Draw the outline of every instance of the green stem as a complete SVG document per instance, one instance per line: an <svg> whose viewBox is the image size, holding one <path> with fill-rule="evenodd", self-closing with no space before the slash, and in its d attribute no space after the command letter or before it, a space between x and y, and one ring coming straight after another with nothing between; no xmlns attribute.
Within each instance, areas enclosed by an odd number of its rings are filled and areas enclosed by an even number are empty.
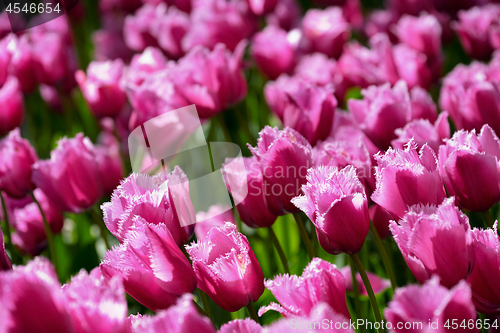
<svg viewBox="0 0 500 333"><path fill-rule="evenodd" d="M351 270L351 275L353 288L354 296L355 311L356 315L356 319L360 319L361 317L361 303L359 297L359 287L358 282L356 278L356 271L354 262L351 257L349 261L349 262Z"/></svg>
<svg viewBox="0 0 500 333"><path fill-rule="evenodd" d="M208 316L204 310L200 307L200 305L193 300L193 303L196 308L198 312L204 316L208 317Z"/></svg>
<svg viewBox="0 0 500 333"><path fill-rule="evenodd" d="M13 244L12 242L9 218L6 205L3 196L3 194L0 190L0 199L2 203L3 214L4 218L5 226L5 230L7 238L8 238L7 247L9 250L12 262L17 264L18 263Z"/></svg>
<svg viewBox="0 0 500 333"><path fill-rule="evenodd" d="M314 250L310 239L308 235L299 213L294 213L293 215L295 219L297 225L301 236L305 246L310 259L313 259L315 256Z"/></svg>
<svg viewBox="0 0 500 333"><path fill-rule="evenodd" d="M254 308L252 303L249 303L246 307L248 310L250 316L255 322L260 323L259 317L258 317L256 312Z"/></svg>
<svg viewBox="0 0 500 333"><path fill-rule="evenodd" d="M57 253L54 240L54 236L42 208L40 204L36 198L33 192L31 192L31 196L33 200L36 204L42 216L43 222L44 227L48 243L49 248L50 258L55 268L56 272L59 272L58 266Z"/></svg>
<svg viewBox="0 0 500 333"><path fill-rule="evenodd" d="M356 254L350 254L350 255L360 274L366 290L368 294L376 320L381 324L382 320L378 304L370 282L367 275L365 270L359 258Z"/></svg>
<svg viewBox="0 0 500 333"><path fill-rule="evenodd" d="M271 239L277 251L283 266L285 273L289 274L289 268L286 256L283 250L275 233L272 228L272 226L271 225L268 229Z"/></svg>
<svg viewBox="0 0 500 333"><path fill-rule="evenodd" d="M375 241L375 243L379 251L386 270L390 280L393 291L394 291L397 286L397 284L392 264L385 247L373 223L374 222L370 222L370 230Z"/></svg>
<svg viewBox="0 0 500 333"><path fill-rule="evenodd" d="M231 136L225 123L224 120L222 113L215 116L215 117L219 124L223 132L225 139L226 142L232 142Z"/></svg>
<svg viewBox="0 0 500 333"><path fill-rule="evenodd" d="M200 289L198 289L198 291L201 301L203 305L204 310L208 318L211 318L211 313L208 301L207 295Z"/></svg>
<svg viewBox="0 0 500 333"><path fill-rule="evenodd" d="M97 206L95 206L90 209L90 212L94 221L99 228L100 230L101 238L103 239L106 246L107 250L111 249L110 245L108 241L106 232L107 228L103 220L100 215L97 211Z"/></svg>
<svg viewBox="0 0 500 333"><path fill-rule="evenodd" d="M489 211L490 210L487 210L483 212L482 211L483 219L488 229L489 228L493 228L494 222L494 221Z"/></svg>

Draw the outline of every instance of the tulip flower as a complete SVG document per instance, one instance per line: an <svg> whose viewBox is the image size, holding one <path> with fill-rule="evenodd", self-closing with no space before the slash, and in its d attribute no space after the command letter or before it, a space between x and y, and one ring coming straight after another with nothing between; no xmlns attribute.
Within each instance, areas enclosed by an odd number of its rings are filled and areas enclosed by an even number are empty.
<svg viewBox="0 0 500 333"><path fill-rule="evenodd" d="M127 16L124 23L123 34L126 44L130 49L141 52L146 48L150 46L156 47L158 44L157 39L153 32L153 24L162 19L166 12L166 4L159 4L158 6L150 4L145 4L132 15Z"/></svg>
<svg viewBox="0 0 500 333"><path fill-rule="evenodd" d="M35 188L32 182L32 165L36 162L38 158L34 149L31 145L28 140L24 139L20 136L20 131L17 127L9 133L8 136L0 141L0 155L2 158L0 161L0 190L12 197L17 198L23 198Z"/></svg>
<svg viewBox="0 0 500 333"><path fill-rule="evenodd" d="M419 17L404 15L402 17L397 24L396 29L399 40L410 47L424 54L428 57L433 57L438 56L441 52L441 41L442 29L438 20L434 15L423 13Z"/></svg>
<svg viewBox="0 0 500 333"><path fill-rule="evenodd" d="M2 230L0 228L0 271L11 270L12 266L11 261L6 252L4 238Z"/></svg>
<svg viewBox="0 0 500 333"><path fill-rule="evenodd" d="M128 68L124 76L124 79L127 85L131 85L135 88L138 88L146 79L149 75L153 73L161 70L167 68L167 58L163 54L160 49L152 47L148 47L140 54L134 55Z"/></svg>
<svg viewBox="0 0 500 333"><path fill-rule="evenodd" d="M9 76L6 81L0 89L0 103L2 106L2 111L0 114L0 136L4 135L21 125L24 117L24 110L23 97L20 85L18 81L15 77Z"/></svg>
<svg viewBox="0 0 500 333"><path fill-rule="evenodd" d="M405 14L417 16L424 11L430 12L434 7L433 2L428 0L421 1L411 0L391 0L389 7L396 12L400 14Z"/></svg>
<svg viewBox="0 0 500 333"><path fill-rule="evenodd" d="M47 246L47 238L42 215L38 206L35 202L31 202L22 208L14 209L14 228L16 232L12 236L12 242L32 256L39 255ZM63 226L64 219L61 213L40 189L35 189L33 193L43 211L52 233L56 234L60 232Z"/></svg>
<svg viewBox="0 0 500 333"><path fill-rule="evenodd" d="M377 9L370 12L367 17L364 29L365 34L370 38L380 33L388 35L391 41L397 42L397 38L394 33L393 29L393 25L397 23L400 15L393 10L389 9Z"/></svg>
<svg viewBox="0 0 500 333"><path fill-rule="evenodd" d="M391 213L394 217L399 218L403 216L410 205L423 204L439 205L446 196L442 180L438 170L438 164L436 156L433 150L426 143L420 150L420 154L417 153L417 145L411 140L406 146L405 150L394 150L390 148L383 154L377 154L375 157L378 164L376 168L376 189L371 198L376 203Z"/></svg>
<svg viewBox="0 0 500 333"><path fill-rule="evenodd" d="M124 39L123 27L125 18L122 16L108 14L101 16L101 24L102 28L92 33L91 38L94 45L94 58L98 61L102 61L113 60L119 58L128 63L134 54L134 52L127 45ZM101 5L104 2L100 2Z"/></svg>
<svg viewBox="0 0 500 333"><path fill-rule="evenodd" d="M104 194L108 195L112 194L114 190L119 184L124 175L121 156L120 155L120 143L112 133L108 131L104 131L99 135L97 144L94 151Z"/></svg>
<svg viewBox="0 0 500 333"><path fill-rule="evenodd" d="M389 280L380 277L374 273L370 272L366 272L371 285L375 294L379 294L384 292L388 288L392 285ZM352 281L351 269L350 266L346 266L339 270L344 277L346 282L346 290L350 292L354 292L354 289ZM365 296L369 296L364 285L361 277L359 273L356 273L356 280L358 284L359 294Z"/></svg>
<svg viewBox="0 0 500 333"><path fill-rule="evenodd" d="M267 27L253 37L251 48L251 53L261 71L272 80L274 80L282 74L289 74L293 69L295 65L295 51L291 42L289 41L291 34L278 27L272 25Z"/></svg>
<svg viewBox="0 0 500 333"><path fill-rule="evenodd" d="M153 22L152 25L153 33L157 39L157 42L160 48L165 51L168 57L173 59L177 59L184 55L184 52L182 48L182 40L189 29L191 24L189 15L175 7L169 7L163 16L159 19Z"/></svg>
<svg viewBox="0 0 500 333"><path fill-rule="evenodd" d="M2 330L10 332L74 332L70 317L66 311L67 304L58 281L56 273L50 262L45 257L38 257L24 266L17 266L11 271L0 272L0 307L2 314Z"/></svg>
<svg viewBox="0 0 500 333"><path fill-rule="evenodd" d="M255 228L272 226L277 217L269 211L266 205L266 200L264 192L264 181L262 172L257 157L253 156L248 158L243 158L245 169L241 170L231 163L224 165L224 174L229 191L233 195L238 195L231 192L230 184L237 184L238 188L243 188L244 184L241 182L246 182L248 190L246 197L242 201L236 205L236 209L241 220L250 227Z"/></svg>
<svg viewBox="0 0 500 333"><path fill-rule="evenodd" d="M255 15L259 16L273 11L276 6L280 1L278 0L247 0L250 9Z"/></svg>
<svg viewBox="0 0 500 333"><path fill-rule="evenodd" d="M486 314L500 316L500 292L496 285L500 278L500 239L497 233L497 229L498 224L496 223L493 229L485 229L487 230L476 229L472 230L472 243L475 253L475 262L474 267L467 281L471 287L474 304L478 311Z"/></svg>
<svg viewBox="0 0 500 333"><path fill-rule="evenodd" d="M79 85L85 99L94 115L99 118L106 117L115 117L123 108L126 102L126 96L123 85L122 80L124 69L124 63L119 59L114 61L100 62L91 62L87 69L87 74L80 70L76 72L75 77Z"/></svg>
<svg viewBox="0 0 500 333"><path fill-rule="evenodd" d="M300 6L296 0L279 0L273 12L266 16L266 21L268 25L272 25L280 27L285 30L289 31L299 26L301 19L301 11Z"/></svg>
<svg viewBox="0 0 500 333"><path fill-rule="evenodd" d="M196 216L195 234L197 238L201 240L204 239L211 229L215 227L219 227L224 226L226 222L229 222L235 224L233 211L230 206L218 205L212 205L206 213L202 211L197 213Z"/></svg>
<svg viewBox="0 0 500 333"><path fill-rule="evenodd" d="M325 251L332 254L346 253L354 254L360 251L363 245L369 229L368 203L364 188L357 176L354 166L348 166L341 170L331 166L321 166L308 170L307 184L302 186L303 195L295 198L291 201L308 216L316 228L319 242Z"/></svg>
<svg viewBox="0 0 500 333"><path fill-rule="evenodd" d="M437 107L433 100L431 95L424 89L418 87L414 87L410 90L411 112L411 119L426 119L431 122L435 122L438 118Z"/></svg>
<svg viewBox="0 0 500 333"><path fill-rule="evenodd" d="M302 28L306 37L310 42L313 50L317 52L325 53L328 57L337 58L341 55L344 45L350 36L350 25L344 18L342 9L339 7L329 7L324 10L315 9L311 9L307 11L303 19Z"/></svg>
<svg viewBox="0 0 500 333"><path fill-rule="evenodd" d="M259 316L270 310L274 310L279 312L286 317L293 317L298 316L303 317L310 316L314 307L322 302L326 303L337 313L347 318L351 318L347 307L345 289L345 278L336 266L319 258L314 258L304 270L303 274L299 277L294 275L290 276L287 274L278 276L271 280L266 280L265 284L267 289L271 291L280 304L272 303L268 306L262 307L259 311Z"/></svg>
<svg viewBox="0 0 500 333"><path fill-rule="evenodd" d="M294 130L288 127L281 131L276 127L272 128L267 126L259 133L260 137L258 140L257 147L250 147L250 150L257 159L261 168L263 176L263 189L269 211L273 214L278 215L285 215L289 213L295 213L301 211L290 200L297 196L300 190L300 186L306 183L306 172L312 165L312 149L310 145L304 137Z"/></svg>
<svg viewBox="0 0 500 333"><path fill-rule="evenodd" d="M129 332L134 333L152 332L159 333L173 333L198 332L215 333L216 331L211 322L210 319L199 314L193 304L192 305L193 300L191 295L186 294L178 299L177 303L166 310L158 312L155 316L145 316L139 315L129 317Z"/></svg>
<svg viewBox="0 0 500 333"><path fill-rule="evenodd" d="M380 238L385 238L390 235L389 226L390 222L393 218L391 214L386 210L380 206L375 204L369 208L369 212L370 220L373 224Z"/></svg>
<svg viewBox="0 0 500 333"><path fill-rule="evenodd" d="M465 281L461 281L450 290L440 285L438 277L434 277L422 286L412 285L397 289L393 299L384 311L384 314L387 320L386 327L390 324L392 327L392 331L397 333L407 332L409 327L418 332L428 331L445 332L450 331L444 326L453 327L453 322L459 325L463 322L467 323L472 322L476 323L476 314L471 299L471 293L470 288ZM475 327L461 330L464 332L479 332L479 329Z"/></svg>
<svg viewBox="0 0 500 333"><path fill-rule="evenodd" d="M226 311L234 312L251 303L257 301L264 291L264 278L262 270L246 237L237 231L236 226L230 222L221 227L212 228L204 239L185 247L190 256L198 281L198 287L203 291L216 303Z"/></svg>
<svg viewBox="0 0 500 333"><path fill-rule="evenodd" d="M167 227L163 224L156 225L148 223L142 217L137 217L133 228L128 231L124 240L120 245L107 252L100 266L103 276L110 280L114 275L122 278L125 291L132 297L142 304L154 311L167 308L174 304L178 298L185 293L192 293L196 288L196 277L191 266L182 252L179 248Z"/></svg>
<svg viewBox="0 0 500 333"><path fill-rule="evenodd" d="M500 141L489 125L484 125L479 135L476 135L475 129L470 132L461 130L455 133L451 139L446 142L446 145L441 146L439 152L439 164L440 172L447 190L450 195L456 196L458 205L463 208L474 211L486 211L499 201L500 197L500 168L499 164L500 156ZM479 172L480 178L474 175Z"/></svg>
<svg viewBox="0 0 500 333"><path fill-rule="evenodd" d="M259 324L250 318L244 319L236 319L229 322L221 326L219 333L261 333L263 329Z"/></svg>
<svg viewBox="0 0 500 333"><path fill-rule="evenodd" d="M393 59L400 79L404 80L410 88L417 86L419 86L425 89L429 89L431 82L431 73L427 63L427 58L424 54L419 52L404 44L399 44L393 47Z"/></svg>
<svg viewBox="0 0 500 333"><path fill-rule="evenodd" d="M36 186L40 188L54 204L59 210L68 212L79 213L91 207L100 199L102 192L100 177L98 167L95 158L94 147L90 140L80 133L71 139L63 138L59 140L57 147L51 153L51 159L36 162L33 166L33 172L32 179Z"/></svg>
<svg viewBox="0 0 500 333"><path fill-rule="evenodd" d="M105 333L109 332L118 333L126 333L127 304L121 279L117 276L108 281L102 277L98 267L89 274L83 269L76 275L72 277L70 282L62 287L62 291L66 298L66 305L73 324L77 333Z"/></svg>
<svg viewBox="0 0 500 333"><path fill-rule="evenodd" d="M390 228L407 264L418 281L422 283L429 279L433 275L439 275L442 285L449 288L468 277L474 264L474 252L468 217L457 209L454 204L454 198L447 198L439 206L419 204L411 207L399 222L391 221Z"/></svg>
<svg viewBox="0 0 500 333"><path fill-rule="evenodd" d="M34 69L34 65L32 52L32 48L29 36L25 35L18 37L14 34L11 34L4 40L6 44L6 49L3 56L9 56L8 69L9 73L17 78L23 92L31 92L35 89L37 82L35 75L33 75Z"/></svg>

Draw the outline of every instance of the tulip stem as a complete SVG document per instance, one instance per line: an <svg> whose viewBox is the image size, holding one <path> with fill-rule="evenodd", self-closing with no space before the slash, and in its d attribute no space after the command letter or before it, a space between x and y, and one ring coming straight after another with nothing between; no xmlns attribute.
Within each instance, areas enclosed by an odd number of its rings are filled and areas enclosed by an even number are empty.
<svg viewBox="0 0 500 333"><path fill-rule="evenodd" d="M350 255L360 274L366 290L368 294L374 313L377 322L382 323L382 320L378 304L374 293L372 287L365 270L359 258L356 254L350 254Z"/></svg>
<svg viewBox="0 0 500 333"><path fill-rule="evenodd" d="M107 239L106 230L107 229L102 218L101 218L99 213L97 211L97 206L95 206L90 209L90 214L91 214L94 221L98 226L100 230L101 237L104 241L107 250L111 249L110 245Z"/></svg>
<svg viewBox="0 0 500 333"><path fill-rule="evenodd" d="M58 266L57 253L54 240L54 236L51 229L49 224L46 218L46 216L40 204L36 198L33 192L31 192L31 196L33 200L36 204L42 216L43 223L48 243L50 258L54 266L57 273L59 272Z"/></svg>
<svg viewBox="0 0 500 333"><path fill-rule="evenodd" d="M349 262L351 270L352 286L353 284L354 299L355 309L356 319L360 319L361 317L361 304L359 296L360 295L358 282L356 278L356 271L354 262L352 258L350 258Z"/></svg>
<svg viewBox="0 0 500 333"><path fill-rule="evenodd" d="M204 316L208 317L207 313L202 309L198 303L193 300L193 303L196 308L198 312Z"/></svg>
<svg viewBox="0 0 500 333"><path fill-rule="evenodd" d="M220 113L214 117L218 122L223 132L226 142L232 142L232 140L230 134L226 125L223 118L222 113Z"/></svg>
<svg viewBox="0 0 500 333"><path fill-rule="evenodd" d="M294 217L299 230L300 234L305 246L310 259L312 260L315 256L313 247L310 239L306 230L303 222L300 216L300 213L294 213L293 215Z"/></svg>
<svg viewBox="0 0 500 333"><path fill-rule="evenodd" d="M370 230L375 241L375 243L379 251L384 265L390 280L393 291L394 291L397 286L397 284L392 264L385 247L373 223L374 222L370 222Z"/></svg>
<svg viewBox="0 0 500 333"><path fill-rule="evenodd" d="M252 303L249 303L246 307L248 311L251 318L256 322L260 324L260 321L258 316L254 308Z"/></svg>
<svg viewBox="0 0 500 333"><path fill-rule="evenodd" d="M489 211L490 210L485 210L487 211L482 212L483 218L485 223L488 228L493 228L494 222L494 221Z"/></svg>
<svg viewBox="0 0 500 333"><path fill-rule="evenodd" d="M207 317L211 319L211 313L209 305L207 296L202 290L198 288L198 293L200 297L201 301L203 305L204 310L207 316Z"/></svg>
<svg viewBox="0 0 500 333"><path fill-rule="evenodd" d="M289 268L286 256L283 250L275 233L272 228L272 226L271 225L268 229L271 239L277 251L283 266L285 273L289 274Z"/></svg>
<svg viewBox="0 0 500 333"><path fill-rule="evenodd" d="M9 250L12 262L14 263L18 263L16 259L15 261L15 256L14 247L12 242L9 218L6 205L4 199L3 194L0 190L0 199L2 203L3 215L4 216L5 228L4 228L8 239L7 246Z"/></svg>

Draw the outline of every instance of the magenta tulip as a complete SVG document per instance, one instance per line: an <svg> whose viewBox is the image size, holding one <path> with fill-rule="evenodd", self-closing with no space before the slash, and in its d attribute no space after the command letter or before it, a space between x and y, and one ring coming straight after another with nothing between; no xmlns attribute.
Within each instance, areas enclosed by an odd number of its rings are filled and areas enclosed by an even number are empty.
<svg viewBox="0 0 500 333"><path fill-rule="evenodd" d="M365 34L370 38L380 33L388 35L391 41L396 42L397 38L394 32L393 27L398 21L400 15L391 9L377 9L370 12L367 17L365 23L364 30Z"/></svg>
<svg viewBox="0 0 500 333"><path fill-rule="evenodd" d="M4 238L2 230L0 228L0 271L11 270L12 266L11 261L6 252Z"/></svg>
<svg viewBox="0 0 500 333"><path fill-rule="evenodd" d="M145 4L132 15L127 16L124 22L123 31L123 36L128 47L133 50L141 52L146 48L150 46L158 46L157 38L153 31L153 26L162 19L166 12L166 8L165 4L155 5L149 4Z"/></svg>
<svg viewBox="0 0 500 333"><path fill-rule="evenodd" d="M194 232L198 240L202 240L206 237L210 230L215 227L220 227L224 226L226 222L231 222L229 223L235 224L234 215L232 210L230 206L218 205L212 205L207 212L198 212L196 215L196 223Z"/></svg>
<svg viewBox="0 0 500 333"><path fill-rule="evenodd" d="M467 281L471 287L474 304L478 311L486 314L500 316L500 292L496 285L500 277L500 240L496 229L499 224L496 223L494 228L485 230L477 229L472 230L472 243L475 253L475 262L474 267Z"/></svg>
<svg viewBox="0 0 500 333"><path fill-rule="evenodd" d="M403 216L410 205L423 204L439 205L446 196L442 180L438 170L438 164L436 156L433 150L426 143L420 150L420 154L417 153L417 145L411 140L404 150L394 150L390 148L383 154L377 154L375 157L378 164L376 168L376 189L371 198L376 203L391 213L394 217L399 218Z"/></svg>
<svg viewBox="0 0 500 333"><path fill-rule="evenodd" d="M285 30L289 31L299 26L301 19L301 11L300 6L296 0L279 0L273 12L266 16L266 21L268 25L272 25L280 27Z"/></svg>
<svg viewBox="0 0 500 333"><path fill-rule="evenodd" d="M196 288L196 277L191 266L182 252L179 248L167 227L163 224L156 225L148 223L139 216L134 226L126 235L123 243L107 252L100 266L102 274L108 279L117 276L121 277L126 292L142 304L154 311L167 308L174 304L178 298L185 293L192 293Z"/></svg>
<svg viewBox="0 0 500 333"><path fill-rule="evenodd" d="M393 59L400 79L404 80L410 88L417 86L419 86L425 89L429 89L431 82L431 73L427 63L427 58L424 54L419 52L404 44L399 44L393 47Z"/></svg>
<svg viewBox="0 0 500 333"><path fill-rule="evenodd" d="M373 224L380 238L386 238L391 234L389 230L390 221L393 219L392 215L385 209L375 203L374 205L369 208L369 212L370 220Z"/></svg>
<svg viewBox="0 0 500 333"><path fill-rule="evenodd" d="M12 197L17 198L22 198L32 191L35 187L32 181L32 165L36 162L38 158L34 149L28 141L20 136L20 130L17 128L10 132L8 136L0 141L0 156L2 157L0 161L0 190Z"/></svg>
<svg viewBox="0 0 500 333"><path fill-rule="evenodd" d="M479 135L476 135L475 130L468 132L462 130L455 133L451 139L446 142L446 145L441 146L439 152L439 162L440 172L447 190L450 195L456 196L458 205L463 208L474 211L485 211L497 203L500 198L500 141L489 125L484 125ZM480 172L480 177L475 176L476 172Z"/></svg>
<svg viewBox="0 0 500 333"><path fill-rule="evenodd" d="M347 308L345 288L345 278L336 266L319 258L313 258L300 277L293 275L280 275L271 280L266 280L265 284L267 289L271 291L280 304L272 303L268 306L262 307L259 311L259 316L270 310L279 311L284 317L309 316L316 305L322 302L326 303L337 313L347 318L351 318Z"/></svg>
<svg viewBox="0 0 500 333"><path fill-rule="evenodd" d="M121 180L124 176L124 172L122 164L122 160L120 154L120 143L112 133L107 131L102 131L98 138L98 142L94 149L95 158L99 172L102 187L104 195L111 195L116 187L119 185Z"/></svg>
<svg viewBox="0 0 500 333"><path fill-rule="evenodd" d="M263 189L269 211L276 215L285 215L289 213L295 213L301 211L290 200L300 194L300 186L306 183L307 170L312 166L312 149L309 143L304 137L294 130L288 127L281 131L276 127L272 128L267 126L259 133L260 137L256 148L250 147L250 149L259 162L263 177Z"/></svg>
<svg viewBox="0 0 500 333"><path fill-rule="evenodd" d="M398 37L401 42L418 51L424 54L428 57L433 57L438 56L441 52L441 41L442 29L438 19L433 15L424 13L417 17L406 15L404 15L399 21L396 28Z"/></svg>
<svg viewBox="0 0 500 333"><path fill-rule="evenodd" d="M33 75L34 65L32 51L32 47L29 36L27 35L20 36L19 39L16 35L12 34L2 41L7 43L7 49L4 56L9 56L8 70L10 74L17 78L23 92L31 92L35 89L37 82L35 75Z"/></svg>
<svg viewBox="0 0 500 333"><path fill-rule="evenodd" d="M98 61L104 61L117 59L121 59L125 62L129 62L134 53L127 45L124 38L123 27L125 18L122 15L106 14L101 17L101 24L102 28L93 32L91 37L94 47L94 58Z"/></svg>
<svg viewBox="0 0 500 333"><path fill-rule="evenodd" d="M254 14L259 16L273 11L278 3L281 1L279 0L247 0L250 9Z"/></svg>
<svg viewBox="0 0 500 333"><path fill-rule="evenodd" d="M229 322L221 326L221 327L218 333L262 333L263 328L257 323L253 320L249 318L244 319L236 319Z"/></svg>
<svg viewBox="0 0 500 333"><path fill-rule="evenodd" d="M230 222L221 227L212 228L204 239L185 247L190 256L198 281L198 287L203 291L215 302L226 311L234 312L251 303L257 301L264 291L264 278L262 270L246 237L237 231L236 226Z"/></svg>
<svg viewBox="0 0 500 333"><path fill-rule="evenodd" d="M356 170L352 165L340 170L331 166L320 166L309 170L307 176L307 184L302 186L303 195L295 198L291 201L308 216L316 228L319 242L325 251L332 254L346 253L354 254L360 251L363 245L369 229L368 203L364 188L356 174Z"/></svg>
<svg viewBox="0 0 500 333"><path fill-rule="evenodd" d="M154 35L156 36L158 44L163 51L172 59L177 59L184 55L184 52L182 48L182 41L184 37L189 29L191 24L189 15L175 7L169 7L164 15L158 20L153 23L153 27Z"/></svg>
<svg viewBox="0 0 500 333"><path fill-rule="evenodd" d="M23 97L20 85L17 79L12 76L8 76L6 81L0 89L0 103L2 106L2 110L0 113L0 137L11 131L15 128L20 126L24 117L24 108Z"/></svg>
<svg viewBox="0 0 500 333"><path fill-rule="evenodd" d="M160 49L152 47L148 47L140 54L134 55L129 66L125 75L125 79L126 84L131 86L134 88L138 88L146 79L150 74L157 72L163 69L167 68L167 58L165 57Z"/></svg>
<svg viewBox="0 0 500 333"><path fill-rule="evenodd" d="M380 277L374 273L370 272L366 272L374 293L378 294L382 293L392 285L389 280ZM346 282L346 290L350 292L354 292L354 289L352 281L351 269L350 266L346 266L339 270L344 277ZM359 294L367 297L368 295L360 274L356 272L356 279L358 286Z"/></svg>

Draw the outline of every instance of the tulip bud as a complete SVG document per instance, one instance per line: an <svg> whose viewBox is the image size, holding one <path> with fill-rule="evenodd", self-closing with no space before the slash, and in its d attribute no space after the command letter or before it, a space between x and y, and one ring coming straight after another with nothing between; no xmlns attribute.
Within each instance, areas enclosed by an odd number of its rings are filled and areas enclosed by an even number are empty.
<svg viewBox="0 0 500 333"><path fill-rule="evenodd" d="M267 126L259 133L260 137L256 148L250 147L251 151L258 161L263 175L263 189L269 211L273 214L278 215L284 215L301 211L290 200L300 194L300 186L306 183L306 177L307 171L312 165L312 149L310 145L304 137L294 130L288 127L281 131L276 127L272 128Z"/></svg>
<svg viewBox="0 0 500 333"><path fill-rule="evenodd" d="M23 120L24 114L23 96L21 90L18 80L15 77L9 76L4 84L0 89L0 105L2 105L2 110L0 113L0 137L11 131L15 128L20 126Z"/></svg>
<svg viewBox="0 0 500 333"><path fill-rule="evenodd" d="M216 303L226 311L234 312L251 303L257 301L264 291L264 278L262 270L246 237L237 231L236 226L227 222L224 226L211 229L205 238L185 247L192 261L194 270L198 279L198 287L203 291Z"/></svg>
<svg viewBox="0 0 500 333"><path fill-rule="evenodd" d="M468 132L462 130L455 133L451 139L446 142L446 145L441 146L439 152L439 162L440 172L447 190L450 195L456 196L458 205L463 208L474 211L486 211L498 202L500 198L500 168L499 164L500 156L500 141L493 131L488 125L484 125L479 135L476 135L475 130ZM480 177L476 177L476 173L480 173Z"/></svg>

